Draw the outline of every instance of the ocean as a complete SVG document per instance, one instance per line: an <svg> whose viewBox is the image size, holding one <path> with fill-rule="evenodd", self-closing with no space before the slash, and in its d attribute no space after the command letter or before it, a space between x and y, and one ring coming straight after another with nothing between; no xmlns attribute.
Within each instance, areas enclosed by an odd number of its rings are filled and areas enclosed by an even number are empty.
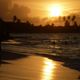
<svg viewBox="0 0 80 80"><path fill-rule="evenodd" d="M8 60L7 58L3 58L3 61L8 63L2 63L0 69L0 80L78 80L78 78L80 75L80 71L64 66L63 67L64 62L56 61L53 58L53 60L46 57L34 55L36 54L34 53L39 54L46 54L59 56L68 57L72 59L80 59L80 33L31 33L29 34L12 34L10 35L14 38L11 40L10 40L2 42L2 49L7 52L8 52L10 52L10 55L13 55L11 59L9 55ZM21 55L26 55L25 57L19 57L18 56ZM12 54L16 54L17 57L16 58L14 57L16 56ZM9 53L8 53L7 57L9 54ZM28 57L26 57L27 56L28 54Z"/></svg>
<svg viewBox="0 0 80 80"><path fill-rule="evenodd" d="M80 34L78 33L33 33L35 34L31 33L33 34L17 34L11 35L15 38L13 40L9 40L8 44L9 43L11 43L11 44L8 45L12 46L14 45L10 45L12 44L16 44L15 45L14 49L16 46L18 49L18 46L21 47L21 52L27 53L26 52L31 50L33 53L43 53L47 54L45 53L51 54L64 56L79 57L80 55ZM12 47L8 48L9 49Z"/></svg>

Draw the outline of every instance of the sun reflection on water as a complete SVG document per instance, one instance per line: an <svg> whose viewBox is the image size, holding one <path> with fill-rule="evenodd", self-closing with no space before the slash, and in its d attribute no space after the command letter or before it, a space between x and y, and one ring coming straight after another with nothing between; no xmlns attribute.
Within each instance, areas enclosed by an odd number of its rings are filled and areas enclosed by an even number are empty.
<svg viewBox="0 0 80 80"><path fill-rule="evenodd" d="M44 58L44 62L43 71L42 77L43 75L42 80L51 80L53 75L53 72L55 68L55 63L53 61L46 58Z"/></svg>

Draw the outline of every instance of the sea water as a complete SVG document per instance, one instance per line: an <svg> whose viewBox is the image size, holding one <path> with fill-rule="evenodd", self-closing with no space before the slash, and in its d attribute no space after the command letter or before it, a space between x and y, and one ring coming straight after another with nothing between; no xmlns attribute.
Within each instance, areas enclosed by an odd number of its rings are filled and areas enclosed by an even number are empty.
<svg viewBox="0 0 80 80"><path fill-rule="evenodd" d="M80 38L79 33L54 33L47 33L49 34L41 33L37 33L33 34L13 34L11 35L15 38L13 40L9 40L2 43L2 47L4 51L5 50L11 52L10 54L15 53L13 54L17 53L18 55L21 54L28 55L30 56L16 59L11 59L5 60L7 59L3 60L9 63L7 64L1 64L0 69L0 80L78 80L78 78L80 75L80 71L63 66L64 62L55 61L55 60L50 59L46 58L48 57L38 56L33 53L42 54L51 54L55 55L66 56L70 57L75 56L77 56L73 58L80 58Z"/></svg>

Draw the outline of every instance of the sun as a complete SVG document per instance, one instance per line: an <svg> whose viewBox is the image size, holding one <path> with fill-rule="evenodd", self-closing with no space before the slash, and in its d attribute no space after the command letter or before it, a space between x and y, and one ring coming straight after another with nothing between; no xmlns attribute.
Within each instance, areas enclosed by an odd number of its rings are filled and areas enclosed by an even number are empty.
<svg viewBox="0 0 80 80"><path fill-rule="evenodd" d="M61 5L55 4L57 5L52 6L48 8L50 18L51 17L55 17L62 16L63 10Z"/></svg>

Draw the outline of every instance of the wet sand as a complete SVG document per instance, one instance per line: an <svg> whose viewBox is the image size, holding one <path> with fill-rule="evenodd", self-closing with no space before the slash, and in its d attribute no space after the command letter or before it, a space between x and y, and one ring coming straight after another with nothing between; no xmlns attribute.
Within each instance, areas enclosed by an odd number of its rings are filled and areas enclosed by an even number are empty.
<svg viewBox="0 0 80 80"><path fill-rule="evenodd" d="M0 69L0 80L69 80L67 79L72 80L78 80L79 74L80 76L80 71L79 71L75 69L71 69L68 67L63 66L64 62L60 62L60 60L57 60L57 57L56 60L50 56L49 55L45 56L43 55L29 54L25 54L27 55L17 53L7 52L3 52L2 55L1 60L2 58Z"/></svg>
<svg viewBox="0 0 80 80"><path fill-rule="evenodd" d="M76 59L78 58L74 59L72 59L68 57L58 56L47 54L37 54L37 55L46 57L53 60L57 61L64 62L63 66L68 67L72 69L74 69L80 71L80 58Z"/></svg>

